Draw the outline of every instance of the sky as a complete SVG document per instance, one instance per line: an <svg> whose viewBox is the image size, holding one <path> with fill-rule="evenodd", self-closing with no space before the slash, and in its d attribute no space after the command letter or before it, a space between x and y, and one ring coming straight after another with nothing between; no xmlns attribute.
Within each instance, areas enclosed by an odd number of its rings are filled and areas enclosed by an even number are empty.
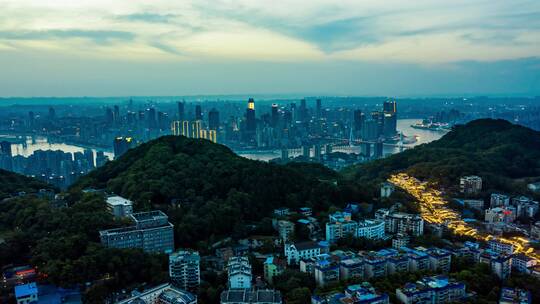
<svg viewBox="0 0 540 304"><path fill-rule="evenodd" d="M0 96L101 96L245 94L280 94L384 96L529 95L540 95L540 0L401 0L370 1L354 0L327 1L315 0L290 1L276 0L139 0L0 0Z"/></svg>

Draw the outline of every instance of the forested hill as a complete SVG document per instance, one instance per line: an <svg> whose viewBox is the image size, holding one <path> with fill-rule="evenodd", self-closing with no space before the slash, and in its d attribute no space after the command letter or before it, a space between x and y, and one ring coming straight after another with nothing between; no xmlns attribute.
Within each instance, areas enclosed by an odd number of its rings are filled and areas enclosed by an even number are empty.
<svg viewBox="0 0 540 304"><path fill-rule="evenodd" d="M246 221L257 221L271 214L273 209L283 206L292 208L308 206L325 211L331 203L342 201L338 194L337 186L333 183L338 177L337 173L320 165L281 165L251 160L238 156L227 147L204 140L189 139L181 136L164 136L130 150L117 160L113 161L83 177L71 190L75 191L87 187L105 188L110 191L134 200L138 210L157 208L165 210L179 230L179 242L184 243L207 239L212 235L230 234L234 229L242 229ZM181 208L170 206L171 201L181 202Z"/></svg>
<svg viewBox="0 0 540 304"><path fill-rule="evenodd" d="M53 186L30 177L28 177L15 173L7 171L0 169L0 200L18 192L25 192L30 193L39 191L39 189L53 189Z"/></svg>
<svg viewBox="0 0 540 304"><path fill-rule="evenodd" d="M379 182L394 172L406 171L418 178L435 181L446 187L455 187L460 176L474 174L484 177L487 182L486 186L502 190L511 187L516 179L527 177L540 177L540 132L502 120L480 119L464 125L458 125L440 139L388 157L380 160L348 168L343 172L347 177L360 183Z"/></svg>

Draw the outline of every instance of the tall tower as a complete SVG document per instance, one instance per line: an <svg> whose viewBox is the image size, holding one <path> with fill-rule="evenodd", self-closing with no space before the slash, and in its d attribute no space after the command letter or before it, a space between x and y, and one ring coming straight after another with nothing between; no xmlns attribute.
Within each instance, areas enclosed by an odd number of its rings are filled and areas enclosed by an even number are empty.
<svg viewBox="0 0 540 304"><path fill-rule="evenodd" d="M255 104L253 98L248 99L248 107L246 110L246 131L251 132L255 132L256 128L255 106Z"/></svg>

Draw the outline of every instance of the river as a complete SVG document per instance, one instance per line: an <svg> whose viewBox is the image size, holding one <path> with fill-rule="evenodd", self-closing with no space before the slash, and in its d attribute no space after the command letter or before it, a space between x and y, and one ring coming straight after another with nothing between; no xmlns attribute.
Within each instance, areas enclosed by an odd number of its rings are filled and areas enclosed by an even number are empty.
<svg viewBox="0 0 540 304"><path fill-rule="evenodd" d="M11 146L13 156L20 155L26 157L30 156L37 150L60 150L67 153L83 152L86 148L74 145L62 143L54 143L48 142L47 138L42 136L17 136L17 137L10 135L0 135L0 140L5 139L13 142ZM94 158L97 151L103 151L106 156L112 160L114 155L111 151L109 151L102 149L98 149L90 148L94 153Z"/></svg>
<svg viewBox="0 0 540 304"><path fill-rule="evenodd" d="M415 143L404 145L408 147L412 147L439 139L446 133L443 132L412 128L411 125L422 122L422 119L398 119L397 124L397 130L402 132L406 136L417 136L417 140ZM275 150L271 151L248 151L236 152L241 156L251 159L266 161L282 156L280 150ZM396 147L384 146L384 155L398 153L399 149ZM356 146L352 148L355 153L360 153L360 147Z"/></svg>

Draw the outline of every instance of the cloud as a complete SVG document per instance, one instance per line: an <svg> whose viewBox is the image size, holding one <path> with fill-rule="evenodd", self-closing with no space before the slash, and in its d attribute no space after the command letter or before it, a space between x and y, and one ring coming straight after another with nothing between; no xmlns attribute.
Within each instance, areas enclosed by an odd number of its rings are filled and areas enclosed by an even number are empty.
<svg viewBox="0 0 540 304"><path fill-rule="evenodd" d="M31 31L0 31L0 40L38 40L59 39L82 38L91 40L98 44L107 44L114 40L121 40L125 41L132 40L136 37L132 32L109 30L111 31L98 30L65 29L67 30L53 30Z"/></svg>
<svg viewBox="0 0 540 304"><path fill-rule="evenodd" d="M138 13L123 15L116 16L117 20L130 21L138 22L159 23L169 23L179 16L178 15L172 14L159 14L149 13L143 12L145 13Z"/></svg>

